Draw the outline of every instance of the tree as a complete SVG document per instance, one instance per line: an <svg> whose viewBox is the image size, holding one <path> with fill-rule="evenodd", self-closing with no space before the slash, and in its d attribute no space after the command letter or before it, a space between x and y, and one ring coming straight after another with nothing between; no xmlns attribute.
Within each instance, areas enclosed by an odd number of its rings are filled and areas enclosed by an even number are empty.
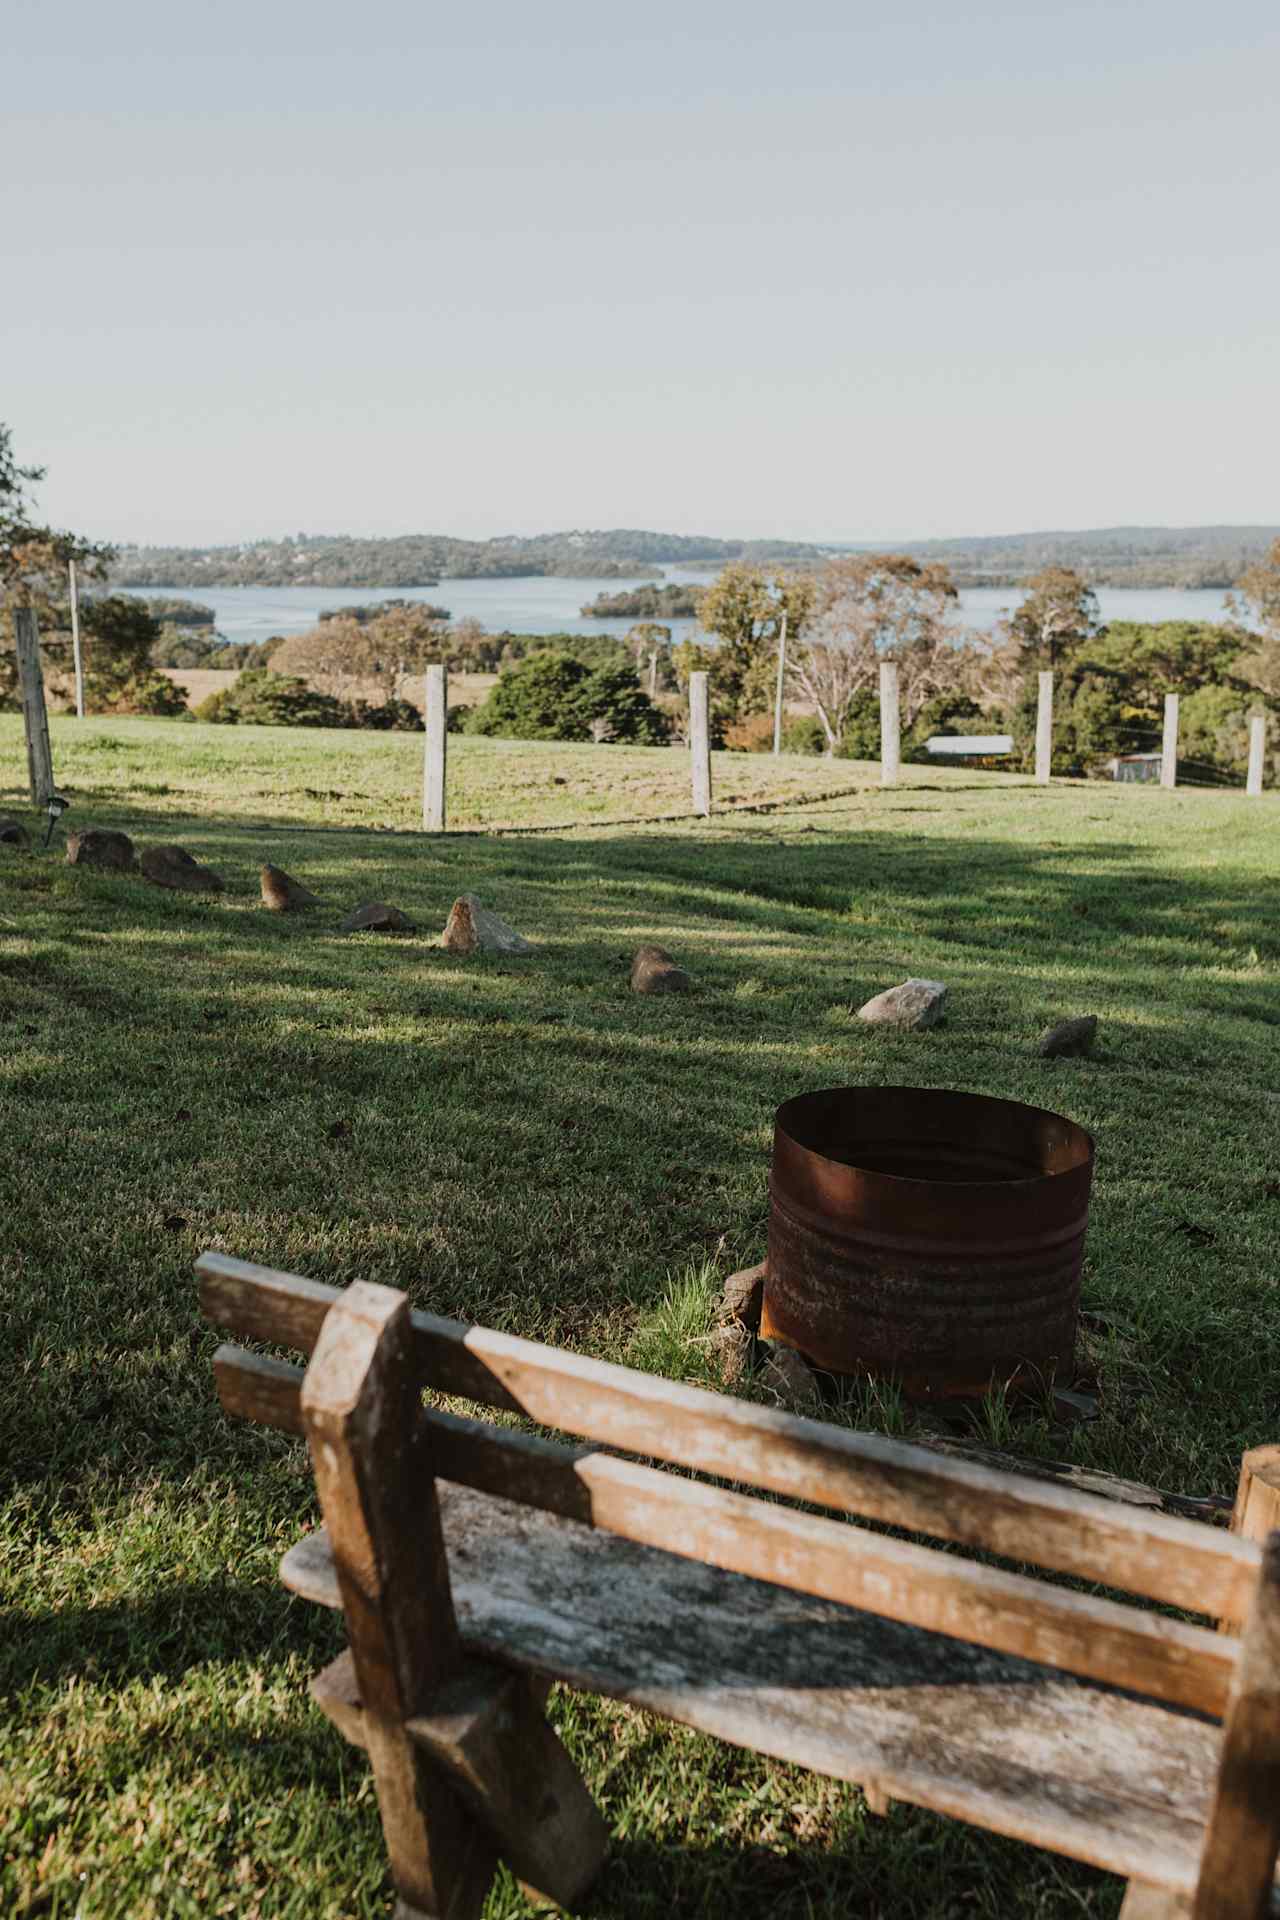
<svg viewBox="0 0 1280 1920"><path fill-rule="evenodd" d="M1230 597L1228 603L1233 613L1242 620L1251 620L1267 638L1280 639L1280 537L1272 542L1266 554L1247 568L1238 578L1236 594Z"/></svg>
<svg viewBox="0 0 1280 1920"><path fill-rule="evenodd" d="M801 634L813 603L816 586L811 576L778 572L770 573L739 561L724 568L714 583L702 595L699 612L701 627L720 642L709 655L710 690L713 704L728 723L768 708L772 698L782 617L786 613L789 647Z"/></svg>
<svg viewBox="0 0 1280 1920"><path fill-rule="evenodd" d="M1097 597L1091 586L1071 567L1049 566L1029 579L1025 599L1006 624L1008 634L1027 662L1051 669L1078 646L1098 633L1100 620Z"/></svg>
<svg viewBox="0 0 1280 1920"><path fill-rule="evenodd" d="M904 724L909 727L925 701L959 683L959 651L951 617L959 595L947 567L895 554L861 554L832 561L814 586L811 612L797 644L788 650L788 677L793 687L816 708L831 755L838 751L854 708L874 687L882 660L895 660L899 667L899 698Z"/></svg>
<svg viewBox="0 0 1280 1920"><path fill-rule="evenodd" d="M15 607L33 608L39 617L42 651L53 662L71 652L68 563L75 560L84 580L101 578L114 549L33 521L31 491L44 477L44 468L20 465L13 450L11 429L0 422L0 708L12 703L17 681L17 664L10 614Z"/></svg>
<svg viewBox="0 0 1280 1920"><path fill-rule="evenodd" d="M130 712L173 716L186 711L186 700L181 688L154 667L153 651L162 634L160 626L143 602L131 596L115 595L84 600L81 611L86 708L93 711ZM65 659L62 664L62 691L68 691Z"/></svg>
<svg viewBox="0 0 1280 1920"><path fill-rule="evenodd" d="M367 619L330 617L308 632L287 637L273 656L272 666L281 673L302 677L321 691L344 700L372 693L380 703L402 699L408 682L421 676L429 663L451 660L450 631L434 617L434 610L403 602Z"/></svg>

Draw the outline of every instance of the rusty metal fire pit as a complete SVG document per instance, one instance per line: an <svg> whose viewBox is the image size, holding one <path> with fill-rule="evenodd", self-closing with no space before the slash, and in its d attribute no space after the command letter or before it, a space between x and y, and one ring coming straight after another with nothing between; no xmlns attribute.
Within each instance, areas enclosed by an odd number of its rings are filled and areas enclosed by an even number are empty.
<svg viewBox="0 0 1280 1920"><path fill-rule="evenodd" d="M1046 1110L975 1094L891 1087L825 1089L791 1098L777 1109L770 1183L771 1202L761 1334L795 1348L823 1370L894 1375L912 1400L979 1396L1001 1381L1018 1385L1068 1371L1074 1354L1080 1278L1094 1155L1094 1142L1078 1124Z"/></svg>

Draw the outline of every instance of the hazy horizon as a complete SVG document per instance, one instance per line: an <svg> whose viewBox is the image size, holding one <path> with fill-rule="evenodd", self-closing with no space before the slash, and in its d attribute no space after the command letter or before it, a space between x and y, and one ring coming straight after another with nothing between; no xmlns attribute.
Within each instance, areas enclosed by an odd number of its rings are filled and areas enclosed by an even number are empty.
<svg viewBox="0 0 1280 1920"><path fill-rule="evenodd" d="M1271 448L1280 267L1273 236L1280 172L1273 99L1280 20L1273 5L995 0L976 16L932 0L799 0L783 17L763 0L657 0L627 17L575 0L446 16L396 0L179 10L152 0L19 7L7 23L3 249L9 380L0 408L21 459L49 467L41 510L93 537L152 544L237 544L319 526L365 537L428 528L471 539L585 525L869 545L958 536L954 528L1263 525L1280 514Z"/></svg>

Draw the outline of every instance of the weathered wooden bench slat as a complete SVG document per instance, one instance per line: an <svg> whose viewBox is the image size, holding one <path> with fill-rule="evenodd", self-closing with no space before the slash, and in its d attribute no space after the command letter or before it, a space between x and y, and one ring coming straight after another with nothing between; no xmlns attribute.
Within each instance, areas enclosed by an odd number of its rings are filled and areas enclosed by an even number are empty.
<svg viewBox="0 0 1280 1920"><path fill-rule="evenodd" d="M596 1451L570 1448L491 1425L432 1412L423 1416L431 1438L431 1471L444 1480L518 1501L647 1546L665 1547L721 1570L743 1574L1008 1653L1204 1712L1221 1713L1238 1655L1238 1642L1219 1634L897 1539L680 1477ZM280 1386L281 1362L248 1367L243 1375L257 1406ZM219 1382L235 1372L224 1356Z"/></svg>
<svg viewBox="0 0 1280 1920"><path fill-rule="evenodd" d="M983 1826L1176 1891L1192 1889L1220 1745L1217 1727L1012 1658L697 1563L499 1499L447 1484L441 1488L441 1509L459 1629L466 1650L535 1672L550 1670L573 1686L623 1699L726 1740ZM341 1604L327 1540L318 1530L290 1550L281 1569L286 1585L306 1598L334 1608Z"/></svg>
<svg viewBox="0 0 1280 1920"><path fill-rule="evenodd" d="M857 1433L502 1334L414 1312L411 1329L424 1383L437 1391L524 1414L539 1424L696 1471L1067 1574L1211 1617L1243 1618L1261 1564L1257 1544L1173 1516L1116 1506L1096 1496L940 1454L874 1433ZM215 1254L199 1259L205 1315L243 1335L310 1350L338 1291Z"/></svg>

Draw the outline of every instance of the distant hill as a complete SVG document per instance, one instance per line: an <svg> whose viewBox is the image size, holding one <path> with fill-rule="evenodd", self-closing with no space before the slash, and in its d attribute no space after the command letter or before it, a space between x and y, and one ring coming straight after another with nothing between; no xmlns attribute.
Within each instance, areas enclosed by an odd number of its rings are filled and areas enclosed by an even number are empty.
<svg viewBox="0 0 1280 1920"><path fill-rule="evenodd" d="M468 541L443 535L415 534L380 539L308 534L231 546L191 547L123 546L110 575L113 584L138 588L208 588L232 585L383 588L436 586L442 578L512 577L629 578L659 575L662 565L714 568L733 560L810 569L835 551L890 549L948 563L960 585L1016 586L1046 564L1073 566L1097 586L1147 588L1226 588L1280 533L1280 527L1212 526L1187 528L1128 527L907 541L824 543L722 539L636 530L572 531Z"/></svg>
<svg viewBox="0 0 1280 1920"><path fill-rule="evenodd" d="M716 566L730 560L799 565L817 563L823 550L807 543L729 540L631 530L612 530L500 536L484 541L468 541L441 535L420 534L379 539L301 534L279 540L215 547L123 546L110 573L113 584L131 587L210 587L234 585L374 588L435 586L441 578L548 576L591 578L627 578L658 573L661 564Z"/></svg>
<svg viewBox="0 0 1280 1920"><path fill-rule="evenodd" d="M1015 586L1047 565L1071 566L1097 586L1139 588L1228 588L1251 562L1260 556L1280 532L1280 526L1210 526L1186 528L1123 527L1081 531L1056 531L885 543L919 558L946 562L960 585Z"/></svg>

